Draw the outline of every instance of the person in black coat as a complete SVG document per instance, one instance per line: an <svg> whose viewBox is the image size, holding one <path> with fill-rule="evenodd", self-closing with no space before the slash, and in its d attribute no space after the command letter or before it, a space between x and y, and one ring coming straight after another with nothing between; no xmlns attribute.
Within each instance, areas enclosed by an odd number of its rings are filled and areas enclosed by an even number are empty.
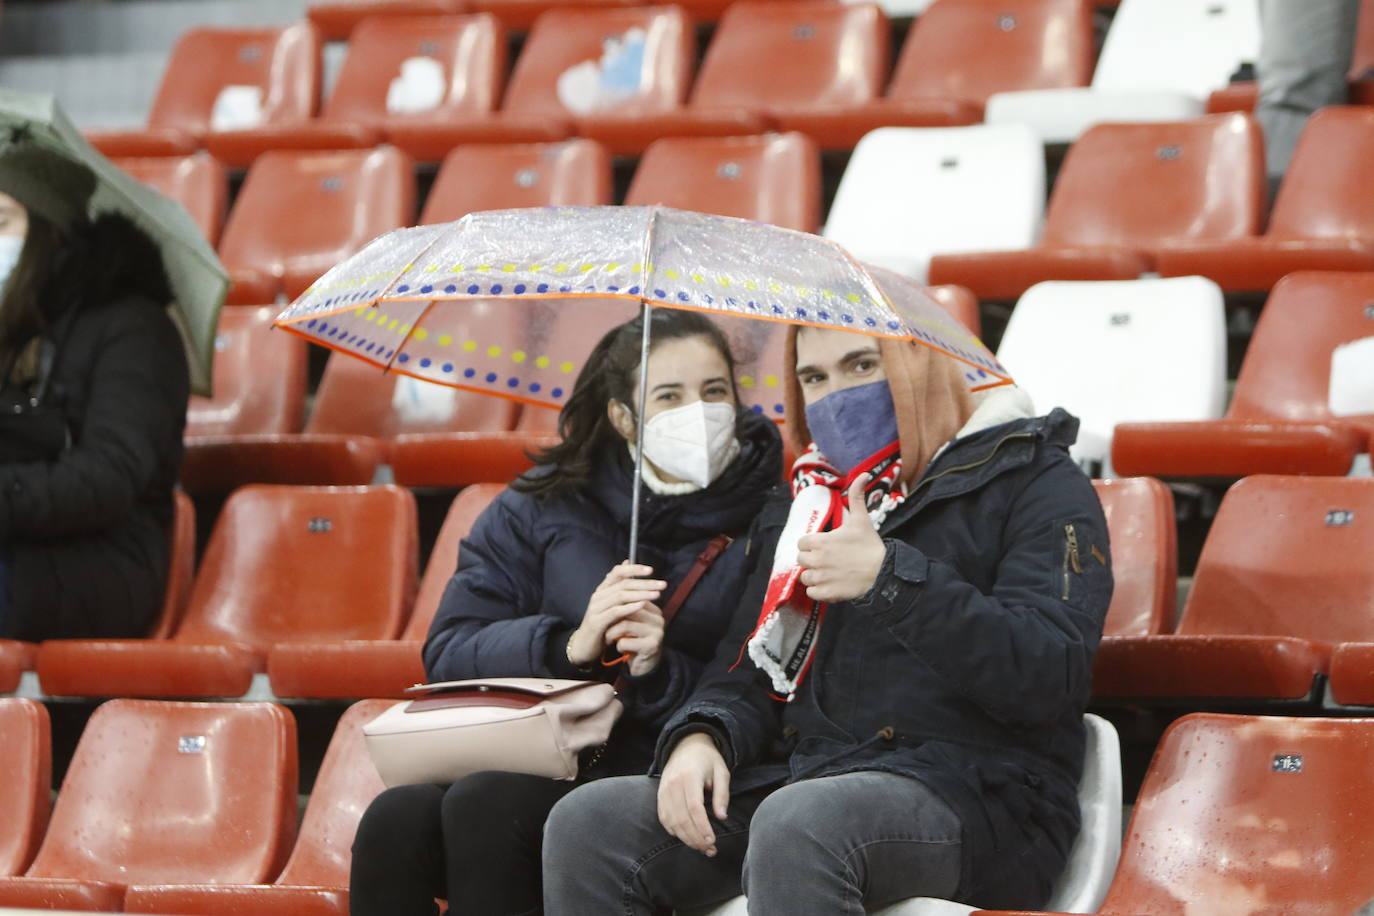
<svg viewBox="0 0 1374 916"><path fill-rule="evenodd" d="M577 783L501 772L476 773L449 786L415 785L387 789L371 804L360 823L353 847L350 898L354 915L436 913L434 898L445 898L453 914L509 916L540 911L541 833L548 810L575 784L648 769L659 730L689 694L730 620L750 563L750 544L742 537L781 477L781 440L773 422L739 406L729 345L715 324L696 313L662 308L652 312L643 472L637 564L628 563L642 318L611 330L591 353L560 416L561 441L484 511L460 546L459 565L444 594L422 652L430 681L499 676L533 676L620 681L624 711L603 750L584 759ZM661 608L719 535L736 538L711 562L665 629Z"/></svg>
<svg viewBox="0 0 1374 916"><path fill-rule="evenodd" d="M808 328L793 332L786 393L789 436L801 455L793 469L793 498L769 501L752 532L758 562L730 631L694 693L663 730L652 772L583 786L556 805L546 827L546 913L594 915L705 907L747 892L749 914L862 913L913 896L947 898L981 907L1033 909L1047 900L1080 826L1076 790L1082 767L1092 662L1113 588L1105 518L1090 482L1068 455L1078 422L1060 408L1037 418L1019 388L1001 387L971 395L962 365L918 344ZM580 842L608 818L614 825L606 842Z"/></svg>
<svg viewBox="0 0 1374 916"><path fill-rule="evenodd" d="M23 639L140 637L146 635L162 604L169 563L174 488L178 479L190 375L181 337L165 308L172 299L158 249L132 222L113 213L88 221L85 208L95 180L85 168L50 154L12 149L0 158L0 218L10 241L0 240L0 268L8 268L0 298L0 628L0 636Z"/></svg>

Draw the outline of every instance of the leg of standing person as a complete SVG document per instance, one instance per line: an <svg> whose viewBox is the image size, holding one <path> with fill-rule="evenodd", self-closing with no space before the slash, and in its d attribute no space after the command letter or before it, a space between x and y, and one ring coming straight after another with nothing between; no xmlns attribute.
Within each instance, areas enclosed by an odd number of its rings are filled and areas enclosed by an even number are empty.
<svg viewBox="0 0 1374 916"><path fill-rule="evenodd" d="M354 916L432 916L438 912L434 898L446 898L444 852L441 812L445 790L444 786L423 784L394 787L383 792L370 804L360 821L353 845L350 881L350 913Z"/></svg>
<svg viewBox="0 0 1374 916"><path fill-rule="evenodd" d="M542 905L542 847L545 823L553 806L576 787L576 783L508 772L487 771L473 774L453 784L445 794L442 807L443 837L450 910L457 916L525 916L539 913Z"/></svg>
<svg viewBox="0 0 1374 916"><path fill-rule="evenodd" d="M680 843L660 826L657 814L658 780L637 775L599 780L580 788L555 806L546 826L544 850L544 911L547 916L648 916L664 906L682 909L703 907L729 899L741 893L741 871L748 835L748 819L760 796L747 794L731 799L728 819L715 825L717 856L709 857Z"/></svg>
<svg viewBox="0 0 1374 916"><path fill-rule="evenodd" d="M1347 101L1347 74L1351 65L1360 0L1260 0L1261 47L1256 67L1259 90L1256 116L1264 130L1266 142L1266 168L1272 187L1287 169L1296 141L1308 117L1320 107Z"/></svg>
<svg viewBox="0 0 1374 916"><path fill-rule="evenodd" d="M808 911L836 916L861 916L867 910L915 896L952 898L961 883L962 835L959 817L920 780L885 772L859 772L804 781L781 788L762 802L753 817L744 869L744 884L750 916L790 916Z"/></svg>

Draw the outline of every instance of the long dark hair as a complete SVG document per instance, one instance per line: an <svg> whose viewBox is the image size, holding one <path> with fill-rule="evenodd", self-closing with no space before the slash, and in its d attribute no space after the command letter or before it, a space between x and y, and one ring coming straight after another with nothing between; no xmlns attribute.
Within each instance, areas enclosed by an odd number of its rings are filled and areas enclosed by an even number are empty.
<svg viewBox="0 0 1374 916"><path fill-rule="evenodd" d="M0 388L9 381L8 375L23 348L47 327L42 305L45 291L49 288L63 238L56 225L36 213L29 211L27 233L19 258L0 294Z"/></svg>
<svg viewBox="0 0 1374 916"><path fill-rule="evenodd" d="M644 318L642 314L606 333L588 356L558 419L561 442L530 456L537 466L549 466L549 472L521 477L512 484L513 489L542 497L563 494L586 483L607 447L624 441L607 417L607 404L614 399L633 410L635 389L638 382ZM650 311L650 352L666 341L703 336L725 359L733 389L736 364L728 342L720 327L698 312L658 307Z"/></svg>

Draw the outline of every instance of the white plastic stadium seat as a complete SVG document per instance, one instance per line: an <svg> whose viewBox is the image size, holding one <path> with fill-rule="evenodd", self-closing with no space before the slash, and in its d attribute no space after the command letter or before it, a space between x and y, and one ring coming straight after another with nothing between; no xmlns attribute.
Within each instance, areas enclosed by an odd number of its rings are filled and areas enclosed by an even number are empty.
<svg viewBox="0 0 1374 916"><path fill-rule="evenodd" d="M1082 824L1063 873L1044 910L1062 913L1094 913L1102 901L1112 880L1120 853L1121 838L1122 788L1120 748L1117 732L1109 722L1093 714L1085 714L1086 742L1084 768L1078 793ZM912 898L874 911L874 916L965 916L976 911L977 907L931 898ZM746 897L738 897L714 908L687 913L682 916L746 916Z"/></svg>
<svg viewBox="0 0 1374 916"><path fill-rule="evenodd" d="M1175 420L1209 420L1219 418L1225 405L1226 341L1223 296L1218 285L1202 277L1095 282L1041 282L1025 292L1013 311L997 355L1030 396L1039 414L1061 406L1082 420L1073 455L1093 473L1112 477L1109 460L1113 429L1118 423Z"/></svg>
<svg viewBox="0 0 1374 916"><path fill-rule="evenodd" d="M1257 60L1259 46L1258 0L1122 0L1109 28L1090 88L1037 90L998 93L989 98L984 115L988 123L1025 123L1032 126L1045 143L1070 143L1092 124L1107 121L1174 121L1202 115L1209 93L1225 86L1240 64Z"/></svg>
<svg viewBox="0 0 1374 916"><path fill-rule="evenodd" d="M864 136L856 147L840 183L823 233L863 260L925 282L931 255L953 252L1026 249L1036 243L1043 222L1046 184L1044 158L1038 136L1024 124L943 128L880 128Z"/></svg>

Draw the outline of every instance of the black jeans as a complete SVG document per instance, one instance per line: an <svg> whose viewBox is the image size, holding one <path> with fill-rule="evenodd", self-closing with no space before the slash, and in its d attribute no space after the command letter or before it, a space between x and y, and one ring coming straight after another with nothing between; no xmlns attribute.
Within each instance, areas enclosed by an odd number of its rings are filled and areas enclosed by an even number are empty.
<svg viewBox="0 0 1374 916"><path fill-rule="evenodd" d="M437 912L436 898L447 899L452 916L520 916L542 912L541 846L545 821L552 807L578 784L506 772L478 772L449 786L417 785L395 787L382 792L364 812L354 841L350 882L350 911L353 916L431 916Z"/></svg>

